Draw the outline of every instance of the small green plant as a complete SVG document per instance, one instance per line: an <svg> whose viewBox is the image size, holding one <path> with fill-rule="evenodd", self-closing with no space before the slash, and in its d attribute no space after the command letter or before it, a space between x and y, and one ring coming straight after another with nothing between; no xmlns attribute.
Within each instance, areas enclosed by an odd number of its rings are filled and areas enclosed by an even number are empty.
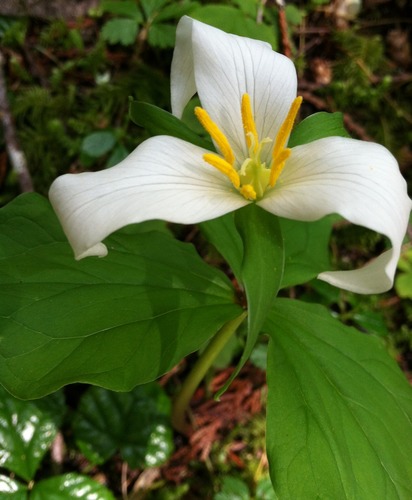
<svg viewBox="0 0 412 500"><path fill-rule="evenodd" d="M133 45L138 38L140 44L147 40L151 47L164 48L173 47L175 40L175 25L174 21L182 16L190 13L199 3L185 0L178 2L174 2L170 0L139 0L141 1L125 0L116 1L110 0L103 0L100 6L102 12L111 14L115 17L106 22L102 28L101 35L104 40L110 44L120 44L126 46Z"/></svg>
<svg viewBox="0 0 412 500"><path fill-rule="evenodd" d="M158 385L150 384L139 387L128 393L115 393L99 388L89 388L84 392L74 413L68 414L62 391L32 402L18 400L0 387L0 458L3 471L0 475L0 498L21 499L66 498L79 497L86 500L96 498L104 500L114 500L114 494L101 484L82 473L56 473L55 469L63 469L63 463L55 463L46 457L63 425L68 426L78 449L89 462L88 467L106 462L119 450L123 459L131 467L155 467L164 463L173 451L172 431L170 425L170 400ZM45 478L38 480L37 476L42 469Z"/></svg>
<svg viewBox="0 0 412 500"><path fill-rule="evenodd" d="M65 498L80 497L86 499L98 498L104 500L114 500L113 494L102 485L87 476L76 473L70 473L60 474L37 481L35 477L59 430L65 411L62 391L53 395L34 402L25 402L14 398L2 388L0 388L0 456L2 469L9 471L11 475L0 474L0 494L1 498L13 500L40 500L44 498Z"/></svg>

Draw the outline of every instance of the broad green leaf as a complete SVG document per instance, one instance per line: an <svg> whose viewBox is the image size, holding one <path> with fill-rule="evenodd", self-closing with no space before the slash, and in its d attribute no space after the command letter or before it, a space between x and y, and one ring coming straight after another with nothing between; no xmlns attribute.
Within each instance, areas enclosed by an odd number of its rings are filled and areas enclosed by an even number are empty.
<svg viewBox="0 0 412 500"><path fill-rule="evenodd" d="M202 147L213 150L213 145L208 141L200 137L195 133L186 125L180 120L170 113L151 104L138 101L131 101L129 111L130 117L134 123L146 129L150 135L168 135L182 139Z"/></svg>
<svg viewBox="0 0 412 500"><path fill-rule="evenodd" d="M240 281L245 292L248 312L248 324L246 344L239 363L229 380L219 392L218 396L223 393L248 359L254 347L259 334L279 289L283 275L284 263L284 255L283 240L278 218L260 208L253 203L235 212L235 225L243 244L243 253L240 274Z"/></svg>
<svg viewBox="0 0 412 500"><path fill-rule="evenodd" d="M305 222L295 221L283 218L279 219L285 246L285 268L282 283L282 288L293 286L307 282L316 277L318 274L331 268L329 256L329 242L332 229L336 216L329 216L315 222Z"/></svg>
<svg viewBox="0 0 412 500"><path fill-rule="evenodd" d="M191 245L181 243L161 231L140 232L141 225L115 233L106 241L110 253L105 259L89 258L78 262L74 260L72 251L47 200L37 195L23 195L0 211L0 359L0 382L13 393L23 398L39 397L67 384L79 381L100 385L113 390L130 390L136 385L152 381L169 370L185 356L198 349L228 321L239 315L240 307L236 305L232 285L224 274L204 264Z"/></svg>
<svg viewBox="0 0 412 500"><path fill-rule="evenodd" d="M234 213L232 212L219 218L203 222L199 226L206 239L213 245L226 261L229 265L238 281L241 281L241 270L243 255L243 245L242 240L236 228L234 220Z"/></svg>
<svg viewBox="0 0 412 500"><path fill-rule="evenodd" d="M351 315L352 324L358 326L361 330L378 335L382 337L386 337L389 333L388 328L386 324L385 319L381 311L379 312L367 309L368 310L361 310Z"/></svg>
<svg viewBox="0 0 412 500"><path fill-rule="evenodd" d="M117 19L112 19L106 22L103 26L101 31L101 35L104 40L111 44L120 44L126 46L131 45L135 42L138 32L139 23L134 19L122 18Z"/></svg>
<svg viewBox="0 0 412 500"><path fill-rule="evenodd" d="M282 500L306 498L331 499L376 499L395 500L412 498L412 462L410 458L412 447L412 389L396 364L390 357L379 340L343 325L321 306L284 299L277 299L264 328L270 337L268 364L267 451L273 485L277 494Z"/></svg>
<svg viewBox="0 0 412 500"><path fill-rule="evenodd" d="M316 277L319 273L330 269L329 254L329 240L335 216L331 216L315 222L302 222L279 218L284 243L285 265L281 288L293 286L307 282ZM236 278L240 281L240 271L243 253L243 244L234 222L234 214L232 213L219 218L199 224L200 229L206 238L218 251L230 266Z"/></svg>
<svg viewBox="0 0 412 500"><path fill-rule="evenodd" d="M30 500L68 500L72 499L93 500L115 500L114 495L105 487L89 477L75 473L68 473L58 476L52 477L48 479L44 479L35 484L30 495Z"/></svg>
<svg viewBox="0 0 412 500"><path fill-rule="evenodd" d="M167 460L173 450L173 434L170 423L170 414L171 404L169 399L158 384L153 383L140 386L127 393L118 393L95 387L90 388L82 397L73 422L74 436L83 453L92 462L103 463L119 450L123 460L127 462L131 468L159 466Z"/></svg>
<svg viewBox="0 0 412 500"><path fill-rule="evenodd" d="M337 112L335 113L320 112L311 115L295 126L289 139L288 143L288 147L293 147L299 145L306 144L318 139L334 136L349 137L349 135L344 126L342 113Z"/></svg>
<svg viewBox="0 0 412 500"><path fill-rule="evenodd" d="M81 147L82 152L94 158L102 156L110 151L113 147L115 143L116 139L113 133L109 131L99 131L91 134L84 138Z"/></svg>
<svg viewBox="0 0 412 500"><path fill-rule="evenodd" d="M0 474L0 498L7 500L7 499L14 500L27 500L27 486L9 477Z"/></svg>
<svg viewBox="0 0 412 500"><path fill-rule="evenodd" d="M269 26L262 23L258 24L253 18L246 16L240 9L233 6L225 5L212 4L208 5L204 5L192 11L190 15L195 19L233 34L243 36L268 42L275 51L278 45L278 39L276 29L273 25Z"/></svg>
<svg viewBox="0 0 412 500"><path fill-rule="evenodd" d="M248 336L244 356L248 358L255 344L261 329L279 289L284 269L284 253L283 240L278 218L260 208L253 203L235 212L235 224L243 243L243 255L241 271L241 280L246 293L248 312Z"/></svg>
<svg viewBox="0 0 412 500"><path fill-rule="evenodd" d="M22 478L29 482L33 478L40 463L55 437L61 417L61 411L57 413L45 411L34 402L21 401L13 397L0 386L0 465L4 468L15 473ZM63 404L60 400L60 409ZM2 487L0 482L0 493Z"/></svg>

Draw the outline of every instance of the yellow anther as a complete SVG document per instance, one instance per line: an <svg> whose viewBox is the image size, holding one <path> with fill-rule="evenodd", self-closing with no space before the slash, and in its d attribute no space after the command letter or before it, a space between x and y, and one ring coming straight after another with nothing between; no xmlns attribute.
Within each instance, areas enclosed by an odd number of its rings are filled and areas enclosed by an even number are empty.
<svg viewBox="0 0 412 500"><path fill-rule="evenodd" d="M254 149L254 152L256 152L259 143L258 138L255 121L254 121L252 109L249 95L246 93L242 95L241 107L241 111L242 121L245 133L248 149L253 145ZM252 139L253 136L254 142Z"/></svg>
<svg viewBox="0 0 412 500"><path fill-rule="evenodd" d="M285 119L281 126L277 135L273 151L273 160L277 161L276 160L278 156L285 146L293 127L295 119L301 105L302 101L302 97L300 96L295 98Z"/></svg>
<svg viewBox="0 0 412 500"><path fill-rule="evenodd" d="M256 199L257 195L255 190L252 185L248 184L246 184L240 189L240 193L247 199L252 201Z"/></svg>
<svg viewBox="0 0 412 500"><path fill-rule="evenodd" d="M208 133L215 142L222 155L226 161L232 166L235 162L235 156L227 138L215 122L213 122L208 113L204 109L200 107L196 107L194 111L195 115L203 127Z"/></svg>
<svg viewBox="0 0 412 500"><path fill-rule="evenodd" d="M228 177L236 189L238 189L240 185L240 180L238 172L233 168L233 166L224 159L217 155L212 153L208 153L203 155L203 159L222 173Z"/></svg>
<svg viewBox="0 0 412 500"><path fill-rule="evenodd" d="M272 154L272 159L271 170L269 180L269 185L273 188L285 165L286 160L288 159L291 153L290 149L285 147L291 132L298 112L302 102L302 97L300 96L294 99L287 115L278 132Z"/></svg>
<svg viewBox="0 0 412 500"><path fill-rule="evenodd" d="M272 188L275 185L285 165L286 160L288 159L291 153L291 149L287 148L282 151L278 156L277 160L273 164L271 168L269 180L269 184Z"/></svg>

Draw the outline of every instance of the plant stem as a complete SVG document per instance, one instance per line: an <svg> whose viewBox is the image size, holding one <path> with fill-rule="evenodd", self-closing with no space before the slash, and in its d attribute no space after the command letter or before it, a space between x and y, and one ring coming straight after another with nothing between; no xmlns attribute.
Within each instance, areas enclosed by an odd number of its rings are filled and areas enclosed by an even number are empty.
<svg viewBox="0 0 412 500"><path fill-rule="evenodd" d="M190 373L184 381L182 386L173 403L172 418L172 423L175 429L184 434L187 434L188 426L186 419L186 413L191 399L198 386L204 377L214 361L231 337L236 331L247 315L246 311L235 319L228 322L220 329L196 362Z"/></svg>

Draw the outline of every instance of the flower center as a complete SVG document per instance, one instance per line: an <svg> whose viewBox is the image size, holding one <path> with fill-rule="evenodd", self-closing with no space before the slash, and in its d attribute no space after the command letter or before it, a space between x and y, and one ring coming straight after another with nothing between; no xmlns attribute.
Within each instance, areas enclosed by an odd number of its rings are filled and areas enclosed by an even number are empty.
<svg viewBox="0 0 412 500"><path fill-rule="evenodd" d="M294 122L302 101L302 97L295 98L284 121L281 126L274 141L270 138L264 138L259 140L249 95L245 93L242 97L241 106L241 114L246 142L248 149L248 156L239 167L236 163L236 158L232 148L226 136L203 108L195 107L195 114L198 120L214 141L221 155L210 153L202 155L205 161L229 178L235 188L248 200L254 200L262 198L266 190L274 187L291 153L291 149L286 147L287 141L291 132ZM270 166L261 161L262 148L267 144L274 142Z"/></svg>

